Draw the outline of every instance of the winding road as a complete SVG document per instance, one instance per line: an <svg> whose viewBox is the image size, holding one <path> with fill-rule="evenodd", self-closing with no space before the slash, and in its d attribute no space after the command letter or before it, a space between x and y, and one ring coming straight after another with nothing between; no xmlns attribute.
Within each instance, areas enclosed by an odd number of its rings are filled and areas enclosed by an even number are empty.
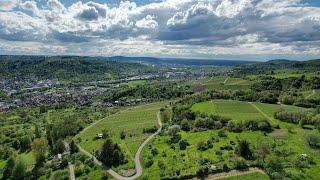
<svg viewBox="0 0 320 180"><path fill-rule="evenodd" d="M90 153L83 149L81 146L77 145L80 151L81 152L86 155L92 158L96 164L102 166L107 169L107 172L116 179L121 180L134 180L141 176L142 174L142 166L140 160L140 156L143 149L148 142L153 139L156 135L160 133L162 129L162 124L160 116L160 110L157 114L157 119L159 126L158 130L153 134L148 137L140 146L137 151L135 155L134 160L136 172L133 176L129 177L125 177L120 175L116 172L111 169L111 168L104 166L102 162L100 161L94 156ZM83 130L82 133L92 126L92 125ZM101 120L97 122L93 124L93 125L101 121Z"/></svg>

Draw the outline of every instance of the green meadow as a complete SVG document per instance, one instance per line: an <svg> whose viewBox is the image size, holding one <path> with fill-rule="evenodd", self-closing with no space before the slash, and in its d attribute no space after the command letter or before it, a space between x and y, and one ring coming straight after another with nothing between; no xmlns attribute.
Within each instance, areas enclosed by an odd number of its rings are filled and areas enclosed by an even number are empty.
<svg viewBox="0 0 320 180"><path fill-rule="evenodd" d="M204 112L208 114L212 114L219 115L230 118L233 120L238 121L248 120L257 119L264 119L264 116L248 102L239 101L227 100L214 100L212 101L204 102L193 105L192 110L195 111Z"/></svg>
<svg viewBox="0 0 320 180"><path fill-rule="evenodd" d="M222 76L218 76L216 77L212 77L203 79L193 82L192 86L193 85L195 87L200 85L204 85L206 89L211 90L229 90L227 89L236 90L234 89L242 90L249 89L251 85L254 82L240 78L233 78Z"/></svg>

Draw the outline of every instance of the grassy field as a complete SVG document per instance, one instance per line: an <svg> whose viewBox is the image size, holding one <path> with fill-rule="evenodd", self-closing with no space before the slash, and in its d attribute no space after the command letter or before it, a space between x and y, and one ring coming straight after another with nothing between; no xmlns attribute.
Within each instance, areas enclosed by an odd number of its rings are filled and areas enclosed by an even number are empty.
<svg viewBox="0 0 320 180"><path fill-rule="evenodd" d="M143 133L143 129L157 125L157 113L161 107L165 106L168 102L161 102L157 103L132 107L126 109L116 114L106 118L90 127L88 130L76 137L81 139L80 146L89 152L94 152L100 148L104 141L101 139L95 140L96 134L101 133L106 128L109 132L111 137L114 141L118 143L122 150L124 151L129 162L116 168L116 170L123 169L134 168L134 164L133 159L136 152L141 143L150 135ZM120 139L120 132L124 131L126 135L125 139Z"/></svg>
<svg viewBox="0 0 320 180"><path fill-rule="evenodd" d="M200 132L187 133L183 131L179 134L190 143L186 150L180 150L176 143L175 150L167 143L170 137L166 135L159 136L150 143L149 148L144 148L142 155L142 161L145 166L148 157L153 159L153 164L144 170L143 174L148 177L159 179L167 177L176 177L188 175L195 175L199 167L199 160L202 158L207 158L213 161L215 166L220 167L225 163L230 167L234 169L234 163L236 156L233 150L225 150L221 151L220 147L231 144L230 141L247 140L253 149L258 146L261 142L265 142L276 143L279 150L284 150L292 152L285 157L285 161L293 162L299 154L306 154L314 158L316 164L311 166L303 172L294 168L286 168L286 170L292 174L293 179L317 179L320 175L320 165L319 150L314 149L309 146L305 138L306 134L310 133L311 130L302 129L299 125L291 124L279 121L273 118L273 114L278 110L282 108L291 111L304 111L307 109L291 106L256 103L251 104L244 102L219 100L215 100L211 102L198 103L191 108L196 111L201 110L208 113L228 115L234 118L239 117L267 117L279 125L281 129L278 131L284 131L283 136L276 137L269 134L266 137L262 131L246 131L239 133L228 132L226 137L218 137L218 130L211 130ZM220 140L214 143L213 148L203 151L197 150L197 144L201 141L205 141L212 138ZM254 173L232 178L230 179L269 179L264 175ZM152 156L151 149L156 148L159 152L156 156ZM159 168L158 162L166 164L165 169ZM216 153L217 152L222 152L221 155ZM260 111L253 107L256 106ZM233 149L237 146L232 145Z"/></svg>
<svg viewBox="0 0 320 180"><path fill-rule="evenodd" d="M218 76L216 77L212 77L203 79L193 82L192 86L203 85L204 85L206 89L224 90L228 90L229 89L233 90L238 89L236 90L244 89L242 90L249 89L252 82L244 79L238 78L233 78L222 76Z"/></svg>
<svg viewBox="0 0 320 180"><path fill-rule="evenodd" d="M200 103L193 105L192 110L195 111L204 112L208 114L213 114L220 115L222 116L231 118L232 120L239 121L255 119L264 119L265 117L256 109L250 104L247 102L238 101L226 100L214 100L212 101Z"/></svg>

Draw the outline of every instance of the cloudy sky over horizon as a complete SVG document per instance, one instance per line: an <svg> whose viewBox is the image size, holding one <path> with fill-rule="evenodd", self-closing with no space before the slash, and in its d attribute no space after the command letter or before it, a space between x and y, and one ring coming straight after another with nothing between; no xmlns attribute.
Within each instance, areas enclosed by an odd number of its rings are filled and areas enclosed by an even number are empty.
<svg viewBox="0 0 320 180"><path fill-rule="evenodd" d="M99 56L113 56L117 55L128 56L190 57L204 58L227 59L264 60L279 58L300 59L298 60L320 58L320 0L314 0L142 0L130 1L108 0L10 0L0 0L0 54L82 55Z"/></svg>

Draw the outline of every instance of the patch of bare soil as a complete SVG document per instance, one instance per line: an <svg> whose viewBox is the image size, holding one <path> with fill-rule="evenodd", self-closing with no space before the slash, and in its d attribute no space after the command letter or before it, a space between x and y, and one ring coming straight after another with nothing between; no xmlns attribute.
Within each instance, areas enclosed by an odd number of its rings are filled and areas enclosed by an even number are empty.
<svg viewBox="0 0 320 180"><path fill-rule="evenodd" d="M277 129L272 132L267 135L269 135L273 137L283 137L287 135L287 132L285 130Z"/></svg>
<svg viewBox="0 0 320 180"><path fill-rule="evenodd" d="M136 170L134 169L129 169L125 170L121 170L120 172L123 176L128 177L129 177L135 174L136 172Z"/></svg>
<svg viewBox="0 0 320 180"><path fill-rule="evenodd" d="M218 180L227 178L237 176L246 175L244 174L249 174L257 172L260 173L264 174L266 173L262 170L258 168L249 168L249 169L245 171L233 170L229 172L225 173L226 172L214 174L212 175L207 176L209 177L207 177L203 179L210 180Z"/></svg>

